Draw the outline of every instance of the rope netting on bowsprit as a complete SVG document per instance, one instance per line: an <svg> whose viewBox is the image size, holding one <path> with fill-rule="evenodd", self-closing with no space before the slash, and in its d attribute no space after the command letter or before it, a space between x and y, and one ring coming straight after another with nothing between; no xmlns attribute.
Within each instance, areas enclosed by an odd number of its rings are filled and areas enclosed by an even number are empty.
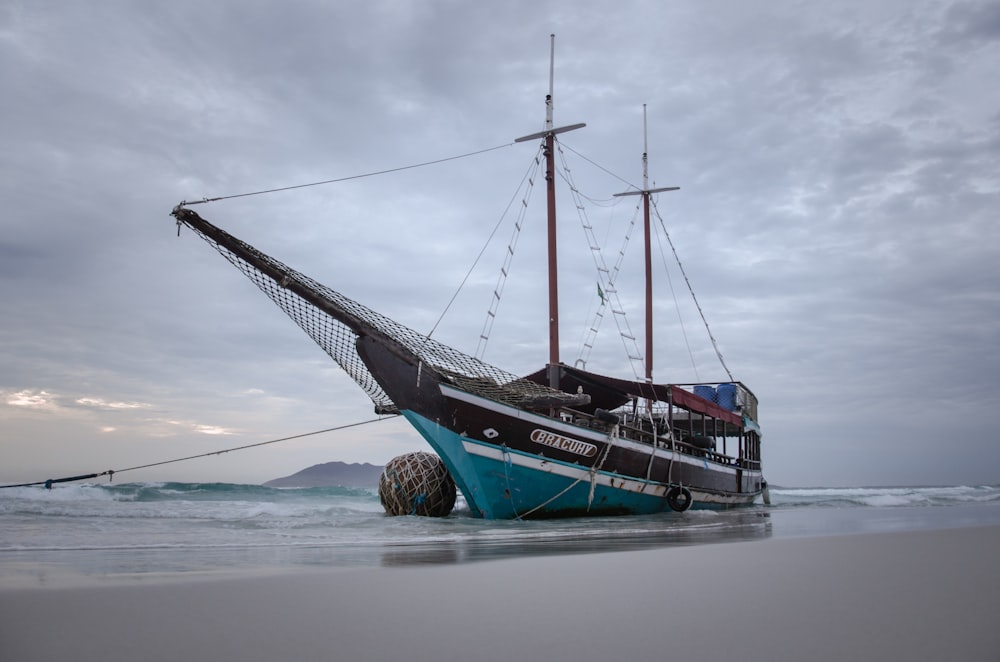
<svg viewBox="0 0 1000 662"><path fill-rule="evenodd" d="M457 387L515 406L547 398L552 401L573 401L576 397L517 376L461 352L394 321L297 271L215 226L188 209L176 208L173 213L179 223L191 228L243 273L293 320L348 373L372 400L378 413L399 413L396 405L375 379L357 352L355 344L360 335L376 336L409 353L419 361L423 370L432 370Z"/></svg>
<svg viewBox="0 0 1000 662"><path fill-rule="evenodd" d="M387 463L379 479L379 498L386 512L389 516L404 515L414 515L434 517L443 517L448 515L454 507L457 495L455 482L442 461L436 454L425 452L414 452L395 457Z"/></svg>

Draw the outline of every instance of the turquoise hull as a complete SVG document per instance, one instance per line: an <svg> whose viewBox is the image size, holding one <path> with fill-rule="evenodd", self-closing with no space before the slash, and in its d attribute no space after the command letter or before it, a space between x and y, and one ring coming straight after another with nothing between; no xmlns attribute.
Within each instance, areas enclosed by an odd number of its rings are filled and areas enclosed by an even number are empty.
<svg viewBox="0 0 1000 662"><path fill-rule="evenodd" d="M443 460L474 515L490 519L506 519L600 515L634 515L655 513L670 510L662 484L626 478L609 472L591 471L581 466L532 455L464 437L408 409L402 413ZM695 496L695 507L712 508L713 504L706 502Z"/></svg>

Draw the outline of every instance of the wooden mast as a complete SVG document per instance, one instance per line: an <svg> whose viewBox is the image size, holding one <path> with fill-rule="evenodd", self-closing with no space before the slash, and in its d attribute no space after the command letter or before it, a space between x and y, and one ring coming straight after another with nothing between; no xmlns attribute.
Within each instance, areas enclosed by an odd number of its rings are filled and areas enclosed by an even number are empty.
<svg viewBox="0 0 1000 662"><path fill-rule="evenodd" d="M650 195L654 193L679 190L679 187L667 187L650 189L648 179L648 158L646 105L643 104L643 132L644 144L642 157L643 179L643 188L639 191L632 191L615 194L616 197L634 195L641 195L643 199L644 229L645 294L645 379L647 383L652 383L653 360L653 322L652 299L652 278L650 204Z"/></svg>
<svg viewBox="0 0 1000 662"><path fill-rule="evenodd" d="M547 197L548 239L548 289L549 311L549 356L548 369L549 385L553 388L559 389L559 339L557 249L557 235L555 193L555 163L554 152L555 134L562 133L584 127L583 123L557 128L553 128L554 48L555 34L550 36L550 61L549 92L546 98L546 118L544 131L517 138L514 142L522 142L539 138L544 138L545 173Z"/></svg>

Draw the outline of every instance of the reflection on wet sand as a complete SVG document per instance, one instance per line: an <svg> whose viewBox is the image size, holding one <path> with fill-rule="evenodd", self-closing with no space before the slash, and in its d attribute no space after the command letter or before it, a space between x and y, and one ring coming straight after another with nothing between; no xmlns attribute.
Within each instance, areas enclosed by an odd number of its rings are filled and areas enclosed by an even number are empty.
<svg viewBox="0 0 1000 662"><path fill-rule="evenodd" d="M718 514L688 516L672 514L639 517L611 518L601 525L596 525L593 519L586 520L586 526L582 526L575 520L515 523L513 527L498 530L484 530L437 540L425 540L411 544L386 544L377 552L381 566L397 566L431 564L452 564L508 558L566 554L598 553L753 540L770 537L772 532L770 512L756 508Z"/></svg>

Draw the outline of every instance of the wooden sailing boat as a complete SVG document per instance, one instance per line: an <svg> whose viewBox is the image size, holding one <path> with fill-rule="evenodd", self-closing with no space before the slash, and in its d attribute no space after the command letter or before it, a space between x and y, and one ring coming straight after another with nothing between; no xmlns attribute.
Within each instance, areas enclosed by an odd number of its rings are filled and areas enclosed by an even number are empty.
<svg viewBox="0 0 1000 662"><path fill-rule="evenodd" d="M555 128L552 122L552 67L547 101L545 130L516 141L543 140L546 166L549 262L550 353L547 366L526 378L511 374L408 328L315 281L221 230L182 204L172 211L178 222L193 229L250 278L293 319L367 392L379 413L401 413L441 457L475 517L502 518L640 514L691 508L724 508L752 504L767 486L762 479L756 397L743 383L657 384L652 381L652 293L649 208L651 194L672 189L649 189L646 153L643 157L643 189L622 194L643 196L646 273L646 379L624 380L589 372L560 362L556 250L554 154L556 135L585 126L581 124Z"/></svg>

